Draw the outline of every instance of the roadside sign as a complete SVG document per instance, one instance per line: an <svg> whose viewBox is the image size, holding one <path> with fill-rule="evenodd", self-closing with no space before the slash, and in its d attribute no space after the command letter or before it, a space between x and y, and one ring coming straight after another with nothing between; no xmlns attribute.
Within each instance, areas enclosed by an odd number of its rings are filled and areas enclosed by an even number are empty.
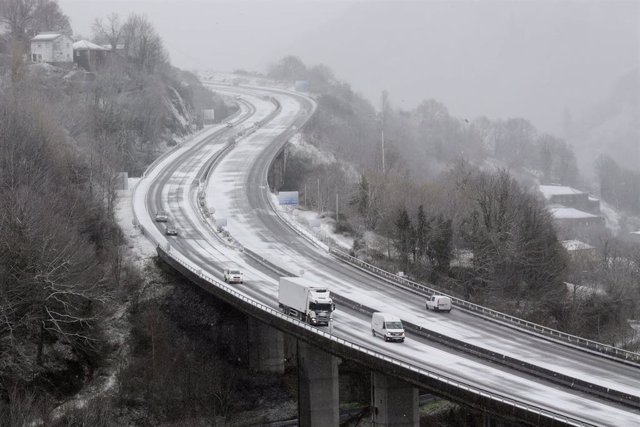
<svg viewBox="0 0 640 427"><path fill-rule="evenodd" d="M280 205L298 206L299 202L299 195L298 191L281 191L278 195L278 201Z"/></svg>

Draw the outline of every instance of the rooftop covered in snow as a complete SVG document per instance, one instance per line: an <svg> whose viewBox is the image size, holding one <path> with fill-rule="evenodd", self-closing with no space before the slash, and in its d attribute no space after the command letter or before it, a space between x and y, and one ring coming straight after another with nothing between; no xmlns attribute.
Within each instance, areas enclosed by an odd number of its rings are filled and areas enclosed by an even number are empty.
<svg viewBox="0 0 640 427"><path fill-rule="evenodd" d="M577 240L565 240L561 242L564 248L569 251L586 250L594 249L594 247L584 242Z"/></svg>
<svg viewBox="0 0 640 427"><path fill-rule="evenodd" d="M40 33L31 39L31 41L52 41L62 36L62 34L56 33Z"/></svg>
<svg viewBox="0 0 640 427"><path fill-rule="evenodd" d="M550 207L549 211L555 219L578 219L599 218L599 216L584 212L574 208L570 208L558 206Z"/></svg>
<svg viewBox="0 0 640 427"><path fill-rule="evenodd" d="M76 50L92 50L106 51L110 50L101 46L85 40L81 40L74 43L73 44L73 49Z"/></svg>
<svg viewBox="0 0 640 427"><path fill-rule="evenodd" d="M585 192L580 191L571 187L558 185L540 185L539 190L543 195L546 199L550 199L552 196L563 195L568 195L585 194Z"/></svg>

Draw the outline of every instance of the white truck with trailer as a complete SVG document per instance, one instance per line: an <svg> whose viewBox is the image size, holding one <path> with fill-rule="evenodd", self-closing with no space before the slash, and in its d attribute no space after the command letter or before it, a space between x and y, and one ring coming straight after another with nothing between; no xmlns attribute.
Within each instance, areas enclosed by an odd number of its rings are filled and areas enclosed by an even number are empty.
<svg viewBox="0 0 640 427"><path fill-rule="evenodd" d="M281 277L279 283L278 300L280 309L286 314L316 326L329 325L335 306L331 298L328 288L301 277Z"/></svg>

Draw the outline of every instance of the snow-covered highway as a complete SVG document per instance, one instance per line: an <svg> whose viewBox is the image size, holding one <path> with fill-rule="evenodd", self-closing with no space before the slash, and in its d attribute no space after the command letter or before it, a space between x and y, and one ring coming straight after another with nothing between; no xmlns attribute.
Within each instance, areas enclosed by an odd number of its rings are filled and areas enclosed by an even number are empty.
<svg viewBox="0 0 640 427"><path fill-rule="evenodd" d="M640 396L640 368L625 364L580 350L525 334L455 309L449 315L425 312L423 299L389 286L386 282L341 263L324 251L304 240L283 223L272 210L266 180L267 169L294 126L298 128L313 109L313 103L305 97L266 89L238 87L216 87L218 91L243 98L242 109L233 128L219 126L206 132L159 161L140 182L134 195L136 217L153 240L193 266L220 278L222 266L231 263L240 266L245 271L245 285L237 286L237 291L277 309L277 275L254 261L237 248L246 246L282 269L298 275L304 269L305 277L315 279L328 286L336 293L374 309L393 312L403 319L457 339L572 377L635 396ZM481 389L591 425L631 426L640 424L640 411L560 386L535 377L487 362L411 335L404 344L393 344L371 337L369 321L362 313L338 306L332 333L352 342L424 369L437 372ZM226 218L230 232L237 245L222 243L199 211L197 178L212 156L218 155L225 147L229 137L240 132L245 134L215 166L204 188L206 206L214 209L216 218ZM166 237L153 221L153 213L161 209L168 211L179 230L179 237ZM276 107L271 98L276 98L281 108L273 119L249 134L247 130L272 114Z"/></svg>

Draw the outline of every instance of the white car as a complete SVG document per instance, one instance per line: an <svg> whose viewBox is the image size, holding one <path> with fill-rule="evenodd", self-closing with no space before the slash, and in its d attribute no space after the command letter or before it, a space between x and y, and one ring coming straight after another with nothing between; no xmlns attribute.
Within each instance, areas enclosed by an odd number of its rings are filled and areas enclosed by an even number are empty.
<svg viewBox="0 0 640 427"><path fill-rule="evenodd" d="M449 297L440 295L433 295L427 299L426 304L426 310L443 311L450 312L452 308L451 300Z"/></svg>
<svg viewBox="0 0 640 427"><path fill-rule="evenodd" d="M240 270L236 269L225 269L223 274L224 276L224 281L228 283L238 283L242 284L243 282L243 274Z"/></svg>

